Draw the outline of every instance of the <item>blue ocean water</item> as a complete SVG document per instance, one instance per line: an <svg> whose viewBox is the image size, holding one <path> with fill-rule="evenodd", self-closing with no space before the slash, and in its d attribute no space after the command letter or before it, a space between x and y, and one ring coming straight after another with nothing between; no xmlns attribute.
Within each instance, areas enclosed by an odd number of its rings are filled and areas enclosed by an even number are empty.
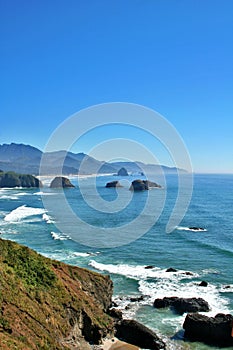
<svg viewBox="0 0 233 350"><path fill-rule="evenodd" d="M182 326L185 316L177 316L169 310L155 310L152 305L155 298L167 296L202 297L209 302L211 310L207 315L214 315L219 312L233 313L233 273L232 269L233 255L233 224L232 220L233 208L233 175L195 175L192 199L186 214L179 225L172 233L166 233L166 225L177 197L178 185L176 175L167 175L166 180L166 188L149 190L155 211L143 213L143 209L147 201L148 192L131 194L128 188L117 189L105 189L105 183L117 179L113 175L98 176L95 180L96 193L92 191L93 177L71 178L77 188L64 190L67 202L74 212L83 221L95 227L118 228L124 233L124 227L142 214L142 218L135 227L136 240L124 245L120 245L121 235L117 238L118 246L110 248L84 245L72 239L69 229L61 231L56 225L60 219L53 212L44 207L43 198L49 198L59 212L63 212L63 204L60 200L61 190L49 189L48 185L51 179L44 179L44 189L0 189L0 230L2 238L13 240L30 247L48 257L95 270L104 273L110 274L114 282L114 300L124 312L125 317L133 317L153 329L165 339L171 349L196 349L201 350L214 349L200 343L191 343L182 341ZM98 197L106 208L110 208L120 192L125 210L106 213L93 207ZM137 237L137 232L142 231L153 215L156 215L163 209L155 225L141 237ZM75 222L73 225L77 231L77 237L84 238L88 235L88 224L84 227ZM131 302L129 297L142 295L144 299L139 302ZM193 231L188 229L193 226L204 227L205 231ZM197 285L203 280L208 282L207 288ZM165 272L168 267L176 268L177 272ZM150 264L154 268L144 269ZM121 179L126 188L127 183ZM134 179L129 176L128 181ZM160 205L165 201L164 207Z"/></svg>

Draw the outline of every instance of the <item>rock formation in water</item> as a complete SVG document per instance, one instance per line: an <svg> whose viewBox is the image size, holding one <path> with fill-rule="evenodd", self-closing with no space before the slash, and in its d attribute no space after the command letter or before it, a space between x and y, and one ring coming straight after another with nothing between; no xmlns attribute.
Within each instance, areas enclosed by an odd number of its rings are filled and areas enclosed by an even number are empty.
<svg viewBox="0 0 233 350"><path fill-rule="evenodd" d="M135 191L142 191L149 190L149 188L161 188L161 186L154 182L147 180L142 180L138 179L133 181L130 187L130 190Z"/></svg>
<svg viewBox="0 0 233 350"><path fill-rule="evenodd" d="M55 177L52 181L50 185L50 188L73 188L75 187L70 181L68 178L60 176L61 177Z"/></svg>
<svg viewBox="0 0 233 350"><path fill-rule="evenodd" d="M0 170L0 188L7 188L22 187L29 188L34 187L38 188L42 185L40 181L35 177L33 175L25 174L20 174L13 172L1 172Z"/></svg>
<svg viewBox="0 0 233 350"><path fill-rule="evenodd" d="M119 181L110 181L112 182L108 182L106 185L106 188L110 188L123 187L120 183Z"/></svg>
<svg viewBox="0 0 233 350"><path fill-rule="evenodd" d="M183 326L185 330L184 336L186 340L203 342L207 344L219 347L233 347L233 316L228 314L218 314L214 317L208 317L204 315L198 314L188 314L185 319Z"/></svg>
<svg viewBox="0 0 233 350"><path fill-rule="evenodd" d="M163 299L159 299L159 298L155 299L153 306L156 308L162 308L171 307L175 312L179 314L183 314L187 312L206 312L210 310L208 302L201 298L189 298L169 297L164 297Z"/></svg>
<svg viewBox="0 0 233 350"><path fill-rule="evenodd" d="M117 176L128 176L129 175L126 169L127 168L122 167L121 170L120 168L117 174Z"/></svg>

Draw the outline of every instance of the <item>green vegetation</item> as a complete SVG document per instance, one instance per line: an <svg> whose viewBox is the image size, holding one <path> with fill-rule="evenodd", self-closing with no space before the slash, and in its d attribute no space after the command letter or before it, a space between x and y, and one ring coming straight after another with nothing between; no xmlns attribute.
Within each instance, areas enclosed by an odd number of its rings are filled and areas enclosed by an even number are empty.
<svg viewBox="0 0 233 350"><path fill-rule="evenodd" d="M8 172L4 172L0 171L0 188L9 187L9 188L14 187L24 187L28 188L33 187L38 187L40 186L40 182L38 179L31 175L27 174L18 174L14 172L10 171Z"/></svg>
<svg viewBox="0 0 233 350"><path fill-rule="evenodd" d="M0 239L0 338L1 350L10 349L70 349L69 340L71 336L77 344L85 339L97 344L101 337L112 331L112 321L105 312L110 305L112 293L112 283L110 278L90 271L45 258L28 248L13 242Z"/></svg>

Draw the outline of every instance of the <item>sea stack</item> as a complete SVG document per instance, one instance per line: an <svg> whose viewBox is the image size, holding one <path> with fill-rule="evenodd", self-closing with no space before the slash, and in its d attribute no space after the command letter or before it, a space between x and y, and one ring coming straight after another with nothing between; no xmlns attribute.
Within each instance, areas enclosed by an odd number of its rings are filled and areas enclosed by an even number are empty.
<svg viewBox="0 0 233 350"><path fill-rule="evenodd" d="M69 179L65 177L55 177L52 181L50 185L50 188L74 188L75 186L71 183Z"/></svg>

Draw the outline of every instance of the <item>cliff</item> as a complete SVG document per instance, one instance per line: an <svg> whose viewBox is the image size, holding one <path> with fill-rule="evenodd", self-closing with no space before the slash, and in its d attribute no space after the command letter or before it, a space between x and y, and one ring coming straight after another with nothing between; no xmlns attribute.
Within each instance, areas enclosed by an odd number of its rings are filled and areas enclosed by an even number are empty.
<svg viewBox="0 0 233 350"><path fill-rule="evenodd" d="M39 180L35 177L31 175L27 174L18 174L14 172L1 172L0 170L0 188L5 188L24 187L28 188L33 187L40 187L41 184Z"/></svg>
<svg viewBox="0 0 233 350"><path fill-rule="evenodd" d="M113 324L111 318L105 313L111 304L112 291L113 287L110 278L90 271L45 258L28 248L13 242L0 239L0 342L2 350L9 349L27 350L32 349L90 349L89 342L98 344L103 336L113 332Z"/></svg>

